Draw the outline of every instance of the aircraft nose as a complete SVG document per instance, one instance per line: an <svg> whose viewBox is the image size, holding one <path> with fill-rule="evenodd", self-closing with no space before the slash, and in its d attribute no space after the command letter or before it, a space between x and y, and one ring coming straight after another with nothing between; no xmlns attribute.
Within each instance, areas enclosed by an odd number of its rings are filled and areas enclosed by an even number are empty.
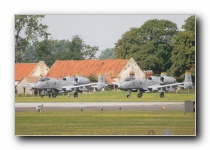
<svg viewBox="0 0 210 150"><path fill-rule="evenodd" d="M36 89L37 87L35 84L32 88L32 89Z"/></svg>
<svg viewBox="0 0 210 150"><path fill-rule="evenodd" d="M119 89L122 89L123 87L122 83L121 85L120 83L118 86Z"/></svg>
<svg viewBox="0 0 210 150"><path fill-rule="evenodd" d="M36 89L39 88L38 84L34 84L32 88L32 89Z"/></svg>

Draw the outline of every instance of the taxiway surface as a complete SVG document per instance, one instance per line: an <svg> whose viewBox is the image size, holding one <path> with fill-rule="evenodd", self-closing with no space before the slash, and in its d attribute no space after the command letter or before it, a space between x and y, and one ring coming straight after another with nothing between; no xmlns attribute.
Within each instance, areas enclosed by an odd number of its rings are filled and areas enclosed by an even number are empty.
<svg viewBox="0 0 210 150"><path fill-rule="evenodd" d="M67 109L71 110L78 109L99 110L97 109L110 110L155 110L162 110L163 108L166 110L184 110L184 102L65 102L61 103L55 102L45 102L41 103L15 103L15 111L33 111L38 109L38 107L40 107L44 110L56 110Z"/></svg>

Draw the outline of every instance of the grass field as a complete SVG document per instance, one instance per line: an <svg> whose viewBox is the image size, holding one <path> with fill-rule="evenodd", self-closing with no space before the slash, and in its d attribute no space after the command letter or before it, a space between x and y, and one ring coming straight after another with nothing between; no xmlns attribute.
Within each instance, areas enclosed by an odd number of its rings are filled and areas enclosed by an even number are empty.
<svg viewBox="0 0 210 150"><path fill-rule="evenodd" d="M133 102L157 102L161 101L168 102L182 102L186 100L195 100L195 91L191 89L189 95L186 89L177 93L173 92L169 93L165 93L165 97L164 98L160 98L159 93L144 93L142 97L143 98L137 98L137 92L132 92L131 97L129 98L126 97L127 93L128 92L122 91L109 91L92 93L80 94L79 92L79 98L73 98L73 95L70 96L70 98L67 98L67 96L59 95L55 98L50 98L47 96L46 96L43 98L36 96L29 96L25 97L24 95L18 96L15 97L15 102L76 102L74 101L79 102L128 102L126 101Z"/></svg>
<svg viewBox="0 0 210 150"><path fill-rule="evenodd" d="M186 116L183 111L143 111L137 110L133 111L123 110L111 110L107 111L93 110L86 110L82 112L79 110L56 110L52 111L42 111L41 113L37 112L15 112L15 134L18 135L112 135L116 136L125 135L135 135L139 136L146 135L174 135L191 136L195 135L195 115L191 113L187 113Z"/></svg>
<svg viewBox="0 0 210 150"><path fill-rule="evenodd" d="M168 134L171 135L195 135L195 115L189 112L185 115L184 111L172 111L166 110L162 111L124 110L108 110L104 111L96 110L85 110L82 112L79 110L44 110L40 113L36 111L15 112L15 134L18 135L118 135L151 135L149 134L160 135ZM191 90L189 95L187 91L183 91L176 93L165 93L165 98L160 98L158 93L144 93L143 98L137 98L137 93L132 93L131 98L126 98L127 92L121 91L111 91L91 93L83 94L79 94L79 98L73 98L73 96L67 98L66 96L60 95L55 98L49 98L46 96L42 98L35 96L29 96L25 97L24 95L15 97L15 103L22 102L183 102L186 100L195 100L195 91Z"/></svg>

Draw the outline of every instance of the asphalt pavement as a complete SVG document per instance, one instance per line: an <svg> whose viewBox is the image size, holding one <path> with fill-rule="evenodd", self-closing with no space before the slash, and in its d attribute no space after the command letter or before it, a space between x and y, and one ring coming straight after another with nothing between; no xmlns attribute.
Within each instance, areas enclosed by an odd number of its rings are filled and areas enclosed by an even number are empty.
<svg viewBox="0 0 210 150"><path fill-rule="evenodd" d="M96 110L100 109L107 110L183 110L184 112L184 102L65 102L61 103L53 102L45 102L41 103L15 103L15 111L35 111L39 109L40 108L43 110L64 110L62 109L74 110L78 109Z"/></svg>

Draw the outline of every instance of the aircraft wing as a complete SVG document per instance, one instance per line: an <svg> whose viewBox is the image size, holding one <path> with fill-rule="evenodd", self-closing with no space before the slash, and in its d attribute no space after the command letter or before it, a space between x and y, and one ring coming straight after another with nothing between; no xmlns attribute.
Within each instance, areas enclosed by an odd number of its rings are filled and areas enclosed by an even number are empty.
<svg viewBox="0 0 210 150"><path fill-rule="evenodd" d="M119 82L112 82L113 85L117 85L117 86L121 83Z"/></svg>
<svg viewBox="0 0 210 150"><path fill-rule="evenodd" d="M69 89L73 89L77 88L91 86L95 86L99 84L97 83L89 83L89 84L75 85L63 86L62 89L69 90Z"/></svg>
<svg viewBox="0 0 210 150"><path fill-rule="evenodd" d="M158 89L163 88L177 86L181 86L185 84L183 83L173 83L173 84L159 85L148 86L148 88L152 89L153 88L157 88Z"/></svg>
<svg viewBox="0 0 210 150"><path fill-rule="evenodd" d="M28 83L26 84L18 84L17 86L30 87L32 87L36 84L34 83Z"/></svg>

